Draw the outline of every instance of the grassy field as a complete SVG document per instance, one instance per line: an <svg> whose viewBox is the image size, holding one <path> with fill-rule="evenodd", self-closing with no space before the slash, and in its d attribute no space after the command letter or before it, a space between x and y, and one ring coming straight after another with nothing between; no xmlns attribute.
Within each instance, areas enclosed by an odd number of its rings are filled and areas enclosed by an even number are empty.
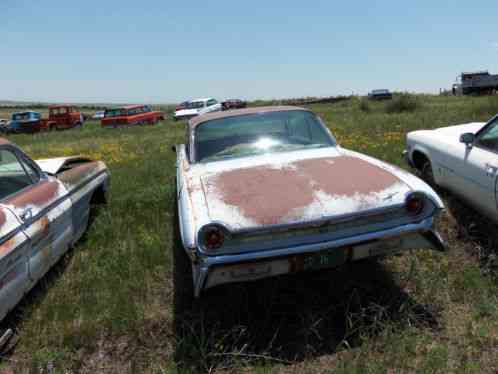
<svg viewBox="0 0 498 374"><path fill-rule="evenodd" d="M441 191L448 209L438 223L440 231L449 244L449 253L443 254L422 250L376 262L359 263L328 271L280 277L248 284L224 286L206 292L201 312L189 321L190 328L182 336L178 334L173 306L172 261L172 226L174 198L175 156L170 146L183 140L184 124L167 120L156 126L103 131L97 123L90 122L81 130L9 137L35 159L80 154L105 161L113 174L109 206L100 212L85 239L63 259L4 322L2 327L15 326L18 344L0 361L0 372L23 371L64 373L68 372L109 373L221 372L294 373L336 372L341 373L461 373L496 373L498 369L498 282L496 252L498 237L495 226L470 210L455 198ZM498 112L498 99L418 96L406 104L369 103L356 99L331 105L318 104L311 107L324 118L341 145L404 167L401 156L405 132L478 120L484 121ZM0 109L0 119L8 116Z"/></svg>

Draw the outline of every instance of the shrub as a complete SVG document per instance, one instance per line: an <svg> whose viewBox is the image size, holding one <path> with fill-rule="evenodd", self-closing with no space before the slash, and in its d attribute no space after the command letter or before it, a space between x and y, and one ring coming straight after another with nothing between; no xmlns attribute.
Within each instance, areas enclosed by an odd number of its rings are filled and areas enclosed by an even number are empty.
<svg viewBox="0 0 498 374"><path fill-rule="evenodd" d="M371 108L369 103L366 99L362 99L359 103L359 108L362 112L366 112L367 113L371 111Z"/></svg>
<svg viewBox="0 0 498 374"><path fill-rule="evenodd" d="M415 97L408 94L402 94L402 95L395 97L386 105L385 110L388 113L393 113L412 112L416 110L420 107L420 104Z"/></svg>
<svg viewBox="0 0 498 374"><path fill-rule="evenodd" d="M494 96L484 98L479 98L477 104L468 107L470 112L469 115L474 116L481 118L487 118L498 114L498 97Z"/></svg>

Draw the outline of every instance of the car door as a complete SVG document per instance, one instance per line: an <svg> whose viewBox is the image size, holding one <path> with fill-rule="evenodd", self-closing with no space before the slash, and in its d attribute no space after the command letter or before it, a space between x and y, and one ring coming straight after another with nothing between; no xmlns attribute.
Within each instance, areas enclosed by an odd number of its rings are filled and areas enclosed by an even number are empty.
<svg viewBox="0 0 498 374"><path fill-rule="evenodd" d="M454 163L452 183L452 188L454 189L481 211L491 218L498 219L497 192L498 162L498 121L495 120L481 130L476 136L473 144L469 146L459 142L453 157L458 157L458 161Z"/></svg>
<svg viewBox="0 0 498 374"><path fill-rule="evenodd" d="M17 173L14 163L15 160L11 154L6 153L4 147L0 147L0 321L17 304L24 294L29 288L30 281L28 273L28 257L30 246L29 237L23 232L20 219L8 208L4 204L6 199L24 188L31 181L27 180L23 181L23 177Z"/></svg>
<svg viewBox="0 0 498 374"><path fill-rule="evenodd" d="M28 263L27 258L29 250L29 239L22 230L20 221L12 212L1 204L2 198L2 183L6 173L3 171L1 159L0 162L0 201L0 321L18 303L29 288Z"/></svg>
<svg viewBox="0 0 498 374"><path fill-rule="evenodd" d="M20 220L22 229L30 240L30 246L28 254L28 272L32 286L39 280L69 247L73 234L73 225L71 217L72 205L65 187L55 178L46 175L28 158L15 147L10 150L4 150L1 158L10 160L11 169L16 175L16 180L12 182L17 184L20 189L6 197L3 204L13 212Z"/></svg>

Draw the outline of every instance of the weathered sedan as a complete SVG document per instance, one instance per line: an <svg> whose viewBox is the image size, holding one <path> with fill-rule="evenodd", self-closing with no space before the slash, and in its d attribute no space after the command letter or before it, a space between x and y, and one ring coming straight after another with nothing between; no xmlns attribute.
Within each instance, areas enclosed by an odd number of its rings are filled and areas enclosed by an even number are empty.
<svg viewBox="0 0 498 374"><path fill-rule="evenodd" d="M461 197L493 221L498 222L498 115L487 123L477 122L429 130L421 130L408 133L406 141L408 147L404 153L407 162L421 173L422 177L432 184L441 186Z"/></svg>
<svg viewBox="0 0 498 374"><path fill-rule="evenodd" d="M434 217L444 207L438 195L423 181L409 173L373 158L340 147L320 118L309 110L296 107L260 107L207 114L191 119L188 125L186 144L176 145L177 165L178 239L174 251L177 299L200 295L202 290L225 283L248 281L288 273L332 267L351 261L389 254L407 249L428 248L444 250L443 243L433 227Z"/></svg>
<svg viewBox="0 0 498 374"><path fill-rule="evenodd" d="M90 208L93 204L105 203L110 178L109 173L104 163L79 157L67 157L33 161L18 147L4 139L0 138L0 321L37 282L84 233L89 222Z"/></svg>

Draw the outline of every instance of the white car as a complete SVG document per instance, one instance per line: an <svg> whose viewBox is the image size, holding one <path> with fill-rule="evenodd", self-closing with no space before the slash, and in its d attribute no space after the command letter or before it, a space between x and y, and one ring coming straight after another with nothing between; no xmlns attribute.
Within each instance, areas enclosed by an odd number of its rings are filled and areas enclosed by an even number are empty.
<svg viewBox="0 0 498 374"><path fill-rule="evenodd" d="M175 146L177 154L177 206L175 228L174 264L175 308L189 307L192 296L199 297L204 289L231 282L244 282L289 273L339 266L347 262L382 255L388 255L408 249L427 248L443 251L445 246L433 226L433 219L443 208L442 201L428 185L414 175L370 157L340 147L321 119L308 109L289 106L271 106L231 110L199 116L189 121L184 144Z"/></svg>
<svg viewBox="0 0 498 374"><path fill-rule="evenodd" d="M185 105L185 107L175 111L174 116L174 120L185 119L189 119L195 116L211 112L222 111L222 105L216 99L212 98L202 98L188 101Z"/></svg>
<svg viewBox="0 0 498 374"><path fill-rule="evenodd" d="M105 112L106 111L97 111L92 117L92 119L100 119L104 118Z"/></svg>
<svg viewBox="0 0 498 374"><path fill-rule="evenodd" d="M477 122L431 130L423 130L407 133L407 148L404 153L406 160L413 168L418 169L422 176L431 184L441 186L459 196L486 216L498 223L498 184L498 116L494 116L488 123Z"/></svg>

